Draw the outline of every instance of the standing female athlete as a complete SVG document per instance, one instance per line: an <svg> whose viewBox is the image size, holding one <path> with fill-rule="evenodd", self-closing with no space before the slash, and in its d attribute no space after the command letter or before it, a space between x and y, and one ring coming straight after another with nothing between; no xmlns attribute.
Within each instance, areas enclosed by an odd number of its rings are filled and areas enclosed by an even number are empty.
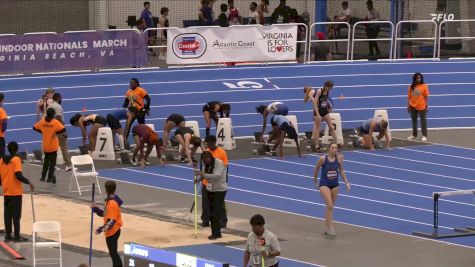
<svg viewBox="0 0 475 267"><path fill-rule="evenodd" d="M314 140L315 144L315 150L320 151L319 143L320 131L322 119L328 124L326 125L332 126L330 115L329 115L332 111L332 102L331 98L329 94L334 85L332 81L326 81L323 87L316 90L311 88L310 86L304 86L304 102L312 101L313 107L314 124L312 136ZM334 143L336 141L336 135L335 131L333 127L329 127L330 134L332 135Z"/></svg>
<svg viewBox="0 0 475 267"><path fill-rule="evenodd" d="M219 112L222 119L225 115L225 117L228 118L230 114L230 105L219 101L211 101L204 105L202 109L206 125L206 137L208 137L210 133L211 121L212 118L216 125L218 124L219 117L218 119L217 113Z"/></svg>
<svg viewBox="0 0 475 267"><path fill-rule="evenodd" d="M339 189L339 185L338 176L341 175L345 183L347 192L350 192L350 186L343 167L343 155L337 154L338 148L337 143L331 143L328 150L328 154L320 157L315 168L314 177L315 186L319 189L323 199L324 199L326 206L325 220L326 228L324 232L325 237L331 238L335 238L336 236L333 225L333 208L335 204ZM322 171L319 184L317 184L317 178L320 167Z"/></svg>

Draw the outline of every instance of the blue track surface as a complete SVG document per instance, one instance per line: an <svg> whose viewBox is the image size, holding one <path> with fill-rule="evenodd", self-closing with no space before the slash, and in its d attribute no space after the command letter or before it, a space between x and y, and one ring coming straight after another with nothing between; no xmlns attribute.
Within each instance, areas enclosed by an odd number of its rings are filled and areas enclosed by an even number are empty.
<svg viewBox="0 0 475 267"><path fill-rule="evenodd" d="M475 158L475 150L436 145L413 148L403 148L390 151L364 152L345 152L345 168L352 186L351 193L344 192L343 185L335 210L335 220L346 223L403 234L411 235L413 231L432 232L433 207L432 192L471 189L475 188L475 169L473 165ZM235 160L230 162L230 179L227 200L311 217L323 218L325 207L320 195L313 185L312 174L318 155L310 155L304 158L287 157L285 161L274 158ZM171 165L167 167L149 167L145 169L127 168L101 171L100 175L107 178L192 194L193 186L191 168L183 165ZM474 196L464 196L441 198L439 219L441 232L451 231L454 227L475 226L475 218L473 214L475 207ZM475 247L475 240L471 237L460 237L443 240L456 244Z"/></svg>
<svg viewBox="0 0 475 267"><path fill-rule="evenodd" d="M276 66L270 67L249 67L217 69L160 70L156 71L126 72L7 78L0 78L0 90L6 94L5 107L9 115L13 117L9 125L7 140L14 139L19 142L29 144L30 148L38 148L40 144L40 135L30 130L35 120L35 104L45 88L52 87L63 95L63 102L67 122L73 114L86 108L88 112L100 114L104 116L113 109L121 107L129 79L136 76L152 97L152 105L151 116L147 118L158 130L162 129L164 119L171 113L176 112L181 113L190 120L198 120L201 127L205 127L201 109L205 101L220 100L232 103L232 115L235 136L249 136L261 126L261 119L254 111L255 106L277 100L286 102L290 108L290 114L297 115L301 132L311 129L312 123L311 105L303 103L303 86L308 85L319 87L326 80L332 79L335 83L333 93L335 112L341 113L344 128L352 128L359 125L362 121L372 116L375 109L383 108L388 110L392 129L406 129L410 127L410 119L405 109L407 89L414 72L423 72L426 81L431 86L430 111L428 117L430 128L449 127L475 127L475 93L472 88L475 81L475 61L460 62L365 63L341 64ZM237 83L241 81L250 81L259 83L261 88L251 88L231 89L223 83ZM80 129L68 127L71 147L75 147L79 143Z"/></svg>
<svg viewBox="0 0 475 267"><path fill-rule="evenodd" d="M248 136L260 128L262 118L253 111L255 106L273 101L284 101L290 106L290 114L297 114L300 132L311 130L312 123L311 105L303 103L303 85L318 87L331 78L335 84L333 92L335 111L341 114L344 128L353 128L372 115L375 109L383 108L388 110L392 129L406 129L410 127L410 119L405 109L407 89L414 72L422 72L431 90L429 119L429 128L464 127L475 127L475 92L472 87L475 83L475 61L460 62L363 63L210 69L168 70L6 78L0 78L0 89L6 96L5 107L11 118L6 139L20 142L31 150L39 148L41 136L31 130L35 120L35 104L45 88L53 87L63 95L63 105L66 112L66 119L85 108L90 112L106 115L110 110L121 107L130 77L137 77L152 97L151 116L146 119L155 124L155 128L161 130L165 118L172 112L182 113L189 120L197 120L204 126L201 110L203 103L212 100L220 100L232 103L232 116L235 136ZM335 210L335 219L341 222L408 235L415 231L432 231L432 192L475 188L475 150L435 145L373 152L345 152L345 167L352 185L351 193L341 192ZM325 206L313 183L311 175L318 156L314 155L305 158L287 157L284 162L275 158L236 160L230 161L230 182L226 200L316 218L323 218ZM191 169L184 165L171 165L165 168L156 167L103 170L99 175L112 179L191 194L193 189ZM473 196L443 198L440 203L440 230L475 225ZM231 89L223 83L236 83L245 81L256 82L260 88L245 88ZM444 240L451 243L475 247L475 240L471 236ZM71 149L79 143L80 130L68 126ZM208 249L188 247L196 255Z"/></svg>

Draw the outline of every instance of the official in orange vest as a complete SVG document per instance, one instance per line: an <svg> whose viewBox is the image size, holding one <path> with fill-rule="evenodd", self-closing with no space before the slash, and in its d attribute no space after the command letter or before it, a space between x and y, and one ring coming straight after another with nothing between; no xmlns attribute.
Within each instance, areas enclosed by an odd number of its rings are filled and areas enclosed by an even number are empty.
<svg viewBox="0 0 475 267"><path fill-rule="evenodd" d="M124 102L122 108L135 107L139 110L138 111L135 117L140 125L145 123L145 114L149 114L151 102L151 99L146 90L141 87L137 78L132 78L130 81L130 89L126 93ZM132 121L131 125L134 122Z"/></svg>
<svg viewBox="0 0 475 267"><path fill-rule="evenodd" d="M46 176L48 173L48 178L46 182L56 184L56 177L54 176L54 172L56 164L57 155L57 151L59 147L59 141L56 135L66 132L64 125L62 123L55 119L55 110L52 108L48 108L46 112L46 117L42 119L34 125L33 129L38 132L42 134L42 143L45 156L44 158L41 181L45 181Z"/></svg>
<svg viewBox="0 0 475 267"><path fill-rule="evenodd" d="M104 211L93 204L92 209L98 216L103 217L104 224L96 230L96 234L104 233L106 238L106 242L112 262L112 267L123 267L122 263L121 258L117 251L118 247L118 242L123 224L120 208L123 202L115 192L116 190L116 183L113 181L105 181L105 188L107 195L105 202L105 206Z"/></svg>
<svg viewBox="0 0 475 267"><path fill-rule="evenodd" d="M5 155L0 158L0 179L4 197L4 211L5 233L5 241L25 242L29 240L20 236L20 222L22 210L22 203L23 187L22 183L29 185L31 191L34 192L34 186L27 178L23 176L22 169L22 162L19 156L16 155L18 151L18 144L15 142L11 142L7 145L10 156ZM12 222L14 229L14 237L12 237Z"/></svg>

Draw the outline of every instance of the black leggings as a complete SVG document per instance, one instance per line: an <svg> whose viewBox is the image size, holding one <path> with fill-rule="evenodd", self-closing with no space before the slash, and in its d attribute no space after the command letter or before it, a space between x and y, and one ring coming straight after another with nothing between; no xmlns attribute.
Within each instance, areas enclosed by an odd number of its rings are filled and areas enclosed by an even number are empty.
<svg viewBox="0 0 475 267"><path fill-rule="evenodd" d="M11 237L12 227L12 221L14 228L14 236L19 239L20 235L20 222L22 210L22 195L18 196L4 196L4 213L5 235L7 237Z"/></svg>
<svg viewBox="0 0 475 267"><path fill-rule="evenodd" d="M216 237L220 237L221 235L221 224L222 212L224 209L224 207L226 191L222 192L212 192L208 191L208 197L210 204L211 223L212 235Z"/></svg>
<svg viewBox="0 0 475 267"><path fill-rule="evenodd" d="M112 266L115 267L122 267L122 261L120 256L117 251L118 247L118 241L120 234L121 230L119 229L114 235L107 237L106 238L106 242L109 252L109 254L112 260Z"/></svg>
<svg viewBox="0 0 475 267"><path fill-rule="evenodd" d="M5 153L5 141L4 137L0 137L0 157L2 157Z"/></svg>
<svg viewBox="0 0 475 267"><path fill-rule="evenodd" d="M411 107L410 109L410 113L412 122L412 129L413 127L412 135L417 138L418 128L418 116L420 117L421 123L421 127L422 135L426 137L427 137L427 109L419 111Z"/></svg>
<svg viewBox="0 0 475 267"><path fill-rule="evenodd" d="M45 152L45 155L43 163L42 176L42 180L44 180L46 176L47 173L48 175L47 182L55 182L54 172L56 164L57 155L57 151L53 151L55 152Z"/></svg>
<svg viewBox="0 0 475 267"><path fill-rule="evenodd" d="M208 197L208 191L204 185L203 184L201 192L202 198L202 213L201 217L202 221L204 224L208 224L210 221L211 214L210 213L210 201ZM226 207L224 202L223 208L221 213L220 222L221 225L226 225L228 220L227 215Z"/></svg>

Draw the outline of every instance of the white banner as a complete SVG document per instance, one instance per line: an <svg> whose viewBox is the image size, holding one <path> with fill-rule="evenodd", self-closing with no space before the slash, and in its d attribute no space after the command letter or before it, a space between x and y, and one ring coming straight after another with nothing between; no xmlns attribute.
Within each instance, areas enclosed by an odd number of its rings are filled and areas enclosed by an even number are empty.
<svg viewBox="0 0 475 267"><path fill-rule="evenodd" d="M234 62L296 60L297 36L297 25L258 26L228 27L227 28L215 27L201 27L195 28L173 29L168 29L167 48L167 64L186 64L209 63Z"/></svg>

